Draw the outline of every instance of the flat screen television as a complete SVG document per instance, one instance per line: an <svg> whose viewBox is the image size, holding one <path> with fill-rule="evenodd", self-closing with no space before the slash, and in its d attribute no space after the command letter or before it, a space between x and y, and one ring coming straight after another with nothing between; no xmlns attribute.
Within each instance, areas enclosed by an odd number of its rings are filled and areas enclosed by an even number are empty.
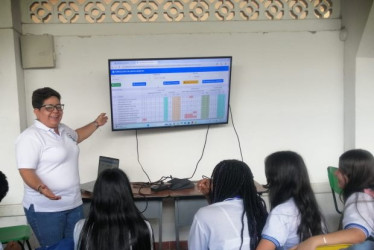
<svg viewBox="0 0 374 250"><path fill-rule="evenodd" d="M232 56L218 56L214 57L174 58L128 59L108 59L109 73L110 99L112 131L128 130L152 128L223 124L228 123L232 60Z"/></svg>

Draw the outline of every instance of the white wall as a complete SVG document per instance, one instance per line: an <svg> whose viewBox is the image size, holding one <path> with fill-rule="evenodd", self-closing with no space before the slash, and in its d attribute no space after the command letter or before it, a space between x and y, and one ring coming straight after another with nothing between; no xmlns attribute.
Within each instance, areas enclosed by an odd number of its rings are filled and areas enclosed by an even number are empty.
<svg viewBox="0 0 374 250"><path fill-rule="evenodd" d="M264 183L263 160L266 155L276 150L288 149L297 151L303 155L308 164L313 182L326 182L327 178L325 171L327 165L334 165L338 156L342 151L342 63L343 43L339 40L337 31L312 32L235 33L231 34L196 34L119 36L93 36L89 37L67 36L55 36L56 69L41 69L25 70L26 99L30 100L31 92L38 87L49 86L56 89L62 93L62 102L66 105L63 122L75 128L83 125L93 120L99 112L107 112L110 116L107 58L116 58L233 55L233 60L231 105L235 124L240 137L244 159L251 166L257 180ZM202 151L206 127L199 128L157 129L138 132L140 159L151 179L155 180L164 175L171 175L179 177L190 177ZM120 164L133 181L147 181L136 159L136 144L134 132L111 132L109 123L81 145L80 169L82 182L95 178L98 156L102 154L120 158ZM194 179L199 179L202 174L209 175L217 162L226 158L240 158L237 140L232 125L212 126L209 134L205 154ZM34 120L30 101L27 104L29 125Z"/></svg>
<svg viewBox="0 0 374 250"><path fill-rule="evenodd" d="M360 88L357 81L358 73L357 71L360 66L356 60L359 52L361 57L373 57L373 52L368 53L370 49L373 50L374 35L373 26L373 0L362 0L356 1L342 0L342 27L344 27L345 38L344 41L345 44L344 49L344 149L346 150L354 148L361 147L357 142L357 132L360 130L357 127L357 111L360 107L356 105L365 98L360 96L357 92ZM370 114L365 114L370 116Z"/></svg>
<svg viewBox="0 0 374 250"><path fill-rule="evenodd" d="M364 148L370 151L370 152L374 152L374 143L373 145L374 137L373 125L374 123L374 116L366 115L373 112L374 106L374 101L371 94L374 93L374 83L373 85L374 74L373 70L374 66L374 58L357 58L357 76L356 83L357 88L356 95L361 98L357 98L356 115L356 125L357 129L356 136L356 143L357 147Z"/></svg>
<svg viewBox="0 0 374 250"><path fill-rule="evenodd" d="M13 23L11 12L11 0L2 2L2 8L0 8L0 51L0 122L1 126L0 133L1 138L0 147L0 157L3 161L0 165L0 170L6 174L9 185L9 191L6 197L1 201L0 210L0 216L12 216L14 217L1 218L1 225L4 226L9 224L12 225L20 223L25 223L23 208L19 205L21 200L22 194L23 183L15 166L14 140L18 135L22 129L26 127L25 97L24 90L23 72L20 65L19 33L17 29L18 25Z"/></svg>
<svg viewBox="0 0 374 250"><path fill-rule="evenodd" d="M374 67L374 5L371 5L371 11L367 18L367 20L358 51L358 57L356 60L356 101L357 99L356 108L356 147L366 148L372 152L374 152L374 133L373 128L374 120L374 116L372 115L374 106L374 101L370 94L374 92L374 83L373 85L374 73L373 71Z"/></svg>

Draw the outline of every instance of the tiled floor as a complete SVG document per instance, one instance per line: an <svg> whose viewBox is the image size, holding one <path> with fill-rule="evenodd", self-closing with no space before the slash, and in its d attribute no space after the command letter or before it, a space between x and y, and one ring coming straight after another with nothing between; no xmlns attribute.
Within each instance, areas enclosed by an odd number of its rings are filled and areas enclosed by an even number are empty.
<svg viewBox="0 0 374 250"><path fill-rule="evenodd" d="M162 242L162 250L174 250L178 249L176 247L176 242L174 241L172 242ZM179 244L179 249L182 250L188 250L188 248L187 241L181 241ZM157 250L159 249L158 244L159 243L155 243L156 247L155 245L155 250Z"/></svg>

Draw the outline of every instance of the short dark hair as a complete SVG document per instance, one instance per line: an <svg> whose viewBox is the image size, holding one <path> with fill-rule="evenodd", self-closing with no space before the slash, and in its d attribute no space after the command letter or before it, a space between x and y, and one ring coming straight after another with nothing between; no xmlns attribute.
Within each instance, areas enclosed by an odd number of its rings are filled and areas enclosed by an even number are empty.
<svg viewBox="0 0 374 250"><path fill-rule="evenodd" d="M4 198L7 193L9 189L8 182L6 177L4 173L0 171L0 201Z"/></svg>
<svg viewBox="0 0 374 250"><path fill-rule="evenodd" d="M58 92L53 89L48 87L43 87L45 88L40 88L35 90L32 95L32 104L33 108L35 108L40 109L43 104L45 100L53 96L58 98L60 101L61 97L61 96Z"/></svg>

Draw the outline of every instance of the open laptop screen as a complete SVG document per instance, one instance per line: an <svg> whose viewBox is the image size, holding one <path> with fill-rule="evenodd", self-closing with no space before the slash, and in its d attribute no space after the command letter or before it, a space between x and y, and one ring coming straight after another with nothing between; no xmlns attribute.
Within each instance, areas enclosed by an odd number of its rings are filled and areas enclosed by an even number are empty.
<svg viewBox="0 0 374 250"><path fill-rule="evenodd" d="M105 169L118 168L119 166L119 159L104 156L100 156L99 158L98 175L99 176Z"/></svg>
<svg viewBox="0 0 374 250"><path fill-rule="evenodd" d="M99 159L98 172L97 176L99 176L105 169L118 168L119 166L119 159L104 156L100 156ZM93 192L94 187L96 180L92 180L94 181L87 182L80 185L80 187L81 189L89 192Z"/></svg>

